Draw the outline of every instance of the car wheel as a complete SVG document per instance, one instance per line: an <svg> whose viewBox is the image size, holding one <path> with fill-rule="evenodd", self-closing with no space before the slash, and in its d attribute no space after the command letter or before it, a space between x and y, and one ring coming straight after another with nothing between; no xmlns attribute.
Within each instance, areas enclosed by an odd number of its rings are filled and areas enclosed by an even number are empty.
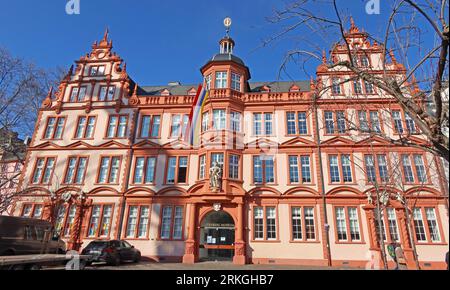
<svg viewBox="0 0 450 290"><path fill-rule="evenodd" d="M134 263L139 263L141 259L141 254L139 253L138 252L135 256Z"/></svg>
<svg viewBox="0 0 450 290"><path fill-rule="evenodd" d="M109 264L113 266L119 266L121 262L120 259L120 257L118 256L114 257L113 257L111 262Z"/></svg>

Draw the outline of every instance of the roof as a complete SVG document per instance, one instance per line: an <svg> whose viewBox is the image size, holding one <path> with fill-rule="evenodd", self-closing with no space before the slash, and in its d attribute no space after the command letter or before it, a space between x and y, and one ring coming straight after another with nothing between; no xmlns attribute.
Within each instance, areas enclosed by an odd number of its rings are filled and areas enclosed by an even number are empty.
<svg viewBox="0 0 450 290"><path fill-rule="evenodd" d="M306 92L310 91L310 81L270 81L268 82L249 82L250 91L255 93L263 91L263 87L266 86L270 87L270 91L277 93L285 92L289 92L291 87L295 85L299 87L301 92ZM154 96L160 96L163 91L167 89L170 93L170 95L187 95L189 90L198 88L198 84L190 84L188 85L181 85L149 86L145 86L139 87L138 93L139 95Z"/></svg>
<svg viewBox="0 0 450 290"><path fill-rule="evenodd" d="M210 61L232 61L237 63L243 66L245 66L245 64L242 59L232 54L227 53L225 54L219 54L221 53L214 55Z"/></svg>

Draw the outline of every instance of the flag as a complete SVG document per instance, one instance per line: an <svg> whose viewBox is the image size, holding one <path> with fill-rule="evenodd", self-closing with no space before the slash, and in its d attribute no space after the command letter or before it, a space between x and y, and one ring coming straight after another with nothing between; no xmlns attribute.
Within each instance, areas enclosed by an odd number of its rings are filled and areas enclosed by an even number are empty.
<svg viewBox="0 0 450 290"><path fill-rule="evenodd" d="M199 85L196 96L193 103L189 117L189 124L186 129L187 130L185 136L188 136L188 141L191 146L197 146L199 145L201 130L201 118L204 106L209 96L209 91L201 85Z"/></svg>

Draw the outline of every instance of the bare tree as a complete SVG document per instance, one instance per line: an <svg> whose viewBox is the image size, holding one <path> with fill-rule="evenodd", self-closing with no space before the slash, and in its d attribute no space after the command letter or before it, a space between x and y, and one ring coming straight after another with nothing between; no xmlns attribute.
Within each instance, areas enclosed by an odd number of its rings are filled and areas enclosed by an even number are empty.
<svg viewBox="0 0 450 290"><path fill-rule="evenodd" d="M389 17L381 31L374 31L371 35L359 29L345 9L349 1L327 0L322 1L298 0L287 4L283 9L274 11L274 16L267 18L273 24L282 26L280 32L264 41L263 46L287 39L294 39L300 46L287 52L280 68L280 73L287 72L289 65L293 63L304 70L307 75L313 76L312 65L317 64L322 72L333 71L348 74L337 85L361 81L368 86L375 87L379 98L392 99L391 104L398 104L414 123L421 135L426 136L426 142L418 142L414 135L418 133L403 129L396 138L382 132L371 132L393 144L419 148L449 160L449 141L442 129L448 127L448 106L443 105L442 94L444 81L448 81L448 49L449 43L448 0L434 1L394 0L390 2L392 10ZM366 53L362 46L377 48L381 56L381 63L374 66L361 64L357 56ZM329 98L333 85L329 79L318 74L317 85L318 93L316 102L320 102L323 97ZM356 92L352 97L345 96L346 99L352 98L360 103L371 99L365 94ZM351 35L359 34L363 42L360 48L352 42ZM331 57L327 59L327 54L322 49L327 46L332 48ZM384 109L391 114L391 105L386 105ZM345 57L335 57L337 53L348 55ZM427 104L433 108L433 113L427 108Z"/></svg>

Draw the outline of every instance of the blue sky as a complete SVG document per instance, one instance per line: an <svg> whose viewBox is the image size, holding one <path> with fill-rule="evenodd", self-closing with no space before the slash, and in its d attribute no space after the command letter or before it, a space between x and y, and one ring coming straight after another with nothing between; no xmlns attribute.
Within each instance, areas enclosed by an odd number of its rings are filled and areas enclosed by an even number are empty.
<svg viewBox="0 0 450 290"><path fill-rule="evenodd" d="M141 85L150 85L165 84L171 81L180 81L184 83L198 83L201 78L199 69L214 54L218 52L218 41L225 33L222 21L227 15L233 18L233 24L231 35L236 41L235 54L242 58L250 68L253 81L263 81L276 80L278 76L278 69L287 50L302 46L301 41L292 37L268 47L257 49L261 44L261 40L272 35L281 28L267 22L266 17L272 15L273 9L282 7L285 1L265 0L151 0L81 0L81 15L66 15L65 10L66 0L0 0L0 46L6 47L13 54L35 62L40 66L48 68L59 66L68 68L72 62L89 51L92 43L102 37L105 27L109 27L115 50L127 63L129 74ZM384 30L383 24L388 16L388 5L382 1L381 15L366 15L365 10L365 0L341 0L342 6L353 15L357 24L370 32L379 33ZM309 79L301 70L291 66L289 73L294 79Z"/></svg>

